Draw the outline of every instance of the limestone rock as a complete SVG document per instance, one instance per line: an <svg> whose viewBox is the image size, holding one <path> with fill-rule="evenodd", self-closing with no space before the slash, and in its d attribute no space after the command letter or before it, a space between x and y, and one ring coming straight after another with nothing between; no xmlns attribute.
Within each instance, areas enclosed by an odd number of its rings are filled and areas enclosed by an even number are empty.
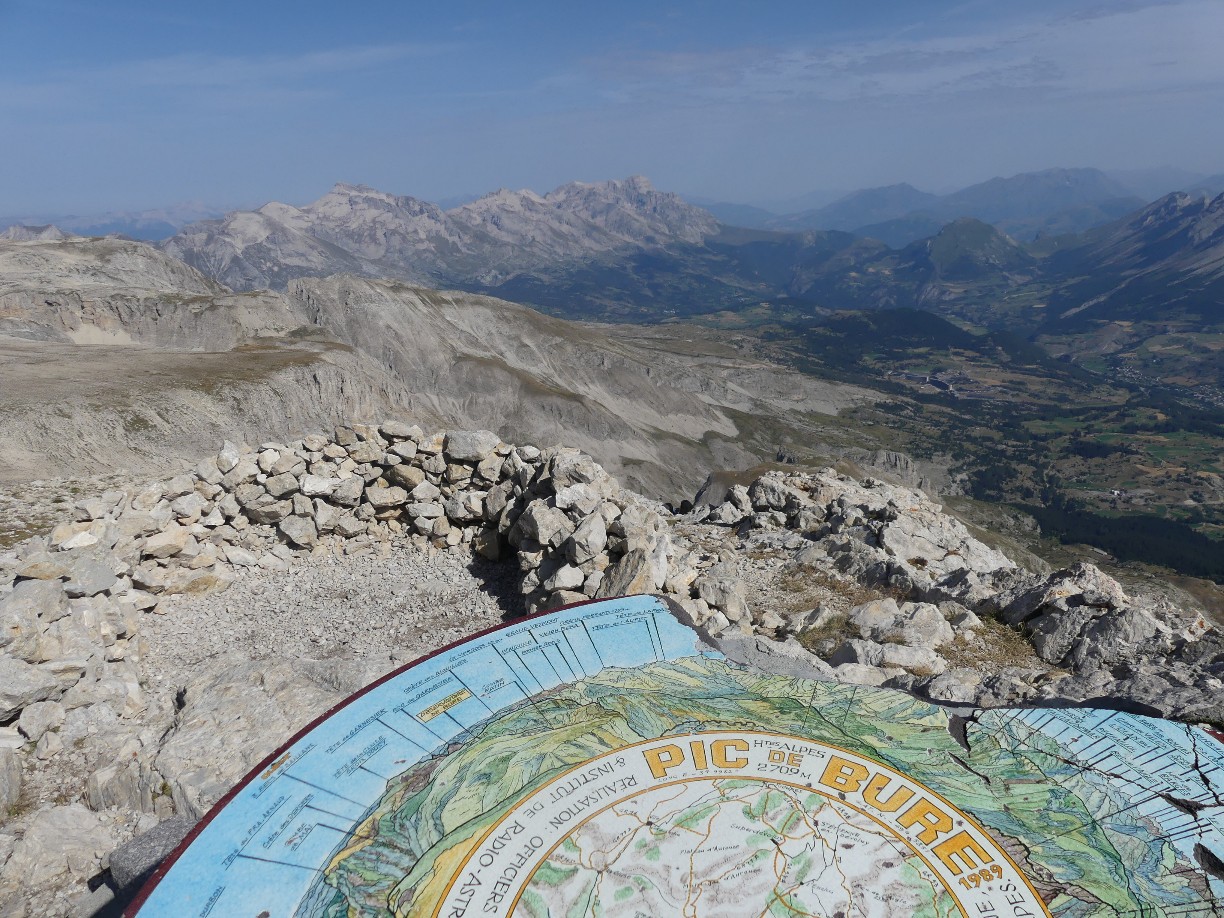
<svg viewBox="0 0 1224 918"><path fill-rule="evenodd" d="M22 782L21 766L20 761L12 749L0 745L0 814L7 818L8 810L16 806L20 798ZM4 867L4 860L0 857L0 868Z"/></svg>
<svg viewBox="0 0 1224 918"><path fill-rule="evenodd" d="M15 572L16 577L26 579L51 580L60 579L68 575L69 569L62 555L58 554L52 555L46 552L38 552L25 558Z"/></svg>
<svg viewBox="0 0 1224 918"><path fill-rule="evenodd" d="M570 559L576 564L582 564L591 561L600 556L607 544L607 532L602 517L598 514L591 514L582 521L572 535L568 544L569 554Z"/></svg>
<svg viewBox="0 0 1224 918"><path fill-rule="evenodd" d="M29 704L57 697L62 691L59 681L42 668L5 654L0 654L0 721L9 721Z"/></svg>
<svg viewBox="0 0 1224 918"><path fill-rule="evenodd" d="M234 469L238 464L241 457L241 453L238 447L227 439L224 443L216 458L217 467L223 475Z"/></svg>
<svg viewBox="0 0 1224 918"><path fill-rule="evenodd" d="M344 507L356 507L361 499L365 490L365 484L360 478L352 477L342 480L335 488L330 496L330 501Z"/></svg>
<svg viewBox="0 0 1224 918"><path fill-rule="evenodd" d="M745 597L743 584L739 581L728 577L720 577L705 575L696 580L694 584L698 597L704 601L711 607L722 612L733 622L741 621L750 614Z"/></svg>
<svg viewBox="0 0 1224 918"><path fill-rule="evenodd" d="M268 478L263 484L265 490L274 498L279 500L290 496L298 490L298 481L294 476L288 473L282 473Z"/></svg>
<svg viewBox="0 0 1224 918"><path fill-rule="evenodd" d="M654 573L649 554L646 550L638 548L629 552L616 563L606 570L595 598L603 598L648 593L657 588L654 579Z"/></svg>
<svg viewBox="0 0 1224 918"><path fill-rule="evenodd" d="M67 598L57 581L20 581L9 595L0 600L0 650L21 660L32 662L39 658L40 636L48 623L56 621L68 612Z"/></svg>
<svg viewBox="0 0 1224 918"><path fill-rule="evenodd" d="M560 546L575 530L574 524L563 511L549 505L543 501L535 501L530 504L519 518L510 534L512 544L525 540L530 540L547 545Z"/></svg>
<svg viewBox="0 0 1224 918"><path fill-rule="evenodd" d="M91 597L110 589L116 584L118 579L110 566L95 558L80 558L75 561L70 570L70 575L62 590L70 597Z"/></svg>
<svg viewBox="0 0 1224 918"><path fill-rule="evenodd" d="M305 474L301 477L300 486L301 493L309 497L323 497L331 494L340 483L338 479L309 474Z"/></svg>
<svg viewBox="0 0 1224 918"><path fill-rule="evenodd" d="M318 541L318 536L315 522L308 517L290 516L278 523L278 531L293 544L302 548L312 547Z"/></svg>
<svg viewBox="0 0 1224 918"><path fill-rule="evenodd" d="M192 540L190 530L186 527L172 524L165 529L151 536L146 540L142 553L146 557L159 559L172 557L181 553Z"/></svg>
<svg viewBox="0 0 1224 918"><path fill-rule="evenodd" d="M118 847L110 854L109 867L114 884L121 890L135 889L145 882L155 869L182 841L195 826L196 820L186 815L176 815L160 822L156 827L135 837Z"/></svg>
<svg viewBox="0 0 1224 918"><path fill-rule="evenodd" d="M377 510L385 510L402 506L408 502L408 492L402 488L393 486L386 488L367 488L364 496L371 506Z"/></svg>
<svg viewBox="0 0 1224 918"><path fill-rule="evenodd" d="M72 880L83 881L99 872L100 858L114 846L114 839L99 815L76 803L45 809L37 813L19 842L15 846L5 870L6 876L21 876L23 884L36 888L54 881Z"/></svg>
<svg viewBox="0 0 1224 918"><path fill-rule="evenodd" d="M397 421L392 421L383 423L379 428L383 436L391 440L399 440L418 441L424 438L424 432L419 426Z"/></svg>
<svg viewBox="0 0 1224 918"><path fill-rule="evenodd" d="M567 564L562 566L550 577L544 582L543 587L546 591L553 592L560 590L578 591L587 577L577 566Z"/></svg>
<svg viewBox="0 0 1224 918"><path fill-rule="evenodd" d="M452 461L475 464L492 454L501 441L497 434L484 430L476 431L451 431L446 434L443 449L446 457Z"/></svg>
<svg viewBox="0 0 1224 918"><path fill-rule="evenodd" d="M17 723L20 731L30 742L37 742L50 730L57 729L63 724L65 716L65 708L57 702L51 701L42 701L28 705L22 711Z"/></svg>

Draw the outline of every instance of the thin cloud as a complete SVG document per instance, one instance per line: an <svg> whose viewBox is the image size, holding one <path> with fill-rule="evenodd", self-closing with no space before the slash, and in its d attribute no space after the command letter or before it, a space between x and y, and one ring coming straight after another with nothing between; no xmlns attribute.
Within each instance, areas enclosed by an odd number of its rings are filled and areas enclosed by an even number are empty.
<svg viewBox="0 0 1224 918"><path fill-rule="evenodd" d="M1188 0L1166 3L1133 3L1097 8L1052 20L1021 23L982 33L934 37L895 36L885 40L836 42L800 48L751 47L703 52L664 52L594 61L591 66L610 97L630 101L637 98L667 96L698 102L747 103L778 99L848 102L930 99L995 90L1017 90L1057 95L1183 92L1196 87L1211 91L1224 85L1224 56L1219 54L1218 37L1224 34L1224 5L1215 0Z"/></svg>
<svg viewBox="0 0 1224 918"><path fill-rule="evenodd" d="M321 93L317 81L330 76L359 73L423 57L457 52L461 45L450 43L395 43L383 45L337 48L292 55L228 56L209 54L185 54L139 60L116 65L65 73L52 80L0 84L0 107L41 110L87 102L103 96L112 101L152 93L190 94L222 91L240 96L257 96L264 101L317 98Z"/></svg>

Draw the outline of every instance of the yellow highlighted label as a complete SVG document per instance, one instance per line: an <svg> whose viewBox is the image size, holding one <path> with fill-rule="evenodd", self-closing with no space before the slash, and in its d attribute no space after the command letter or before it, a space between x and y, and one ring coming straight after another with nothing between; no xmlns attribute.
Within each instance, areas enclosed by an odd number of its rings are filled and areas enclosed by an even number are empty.
<svg viewBox="0 0 1224 918"><path fill-rule="evenodd" d="M442 714L466 700L473 697L470 691L465 688L457 691L430 706L419 714L419 719L423 722L427 722Z"/></svg>

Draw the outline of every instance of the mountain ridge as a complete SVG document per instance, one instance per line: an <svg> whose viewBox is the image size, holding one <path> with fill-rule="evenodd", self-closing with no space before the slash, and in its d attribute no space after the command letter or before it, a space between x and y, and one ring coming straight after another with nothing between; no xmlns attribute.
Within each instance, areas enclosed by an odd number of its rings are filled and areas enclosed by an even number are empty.
<svg viewBox="0 0 1224 918"><path fill-rule="evenodd" d="M272 202L253 212L234 212L221 219L192 224L163 244L163 249L236 289L282 288L296 276L350 273L366 276L393 276L438 287L462 282L494 285L517 273L546 268L556 264L618 252L682 243L693 244L718 231L716 218L669 192L657 192L644 177L634 176L624 180L595 183L568 183L546 194L502 189L447 211L420 199L383 192L368 186L339 183L316 201L302 207Z"/></svg>

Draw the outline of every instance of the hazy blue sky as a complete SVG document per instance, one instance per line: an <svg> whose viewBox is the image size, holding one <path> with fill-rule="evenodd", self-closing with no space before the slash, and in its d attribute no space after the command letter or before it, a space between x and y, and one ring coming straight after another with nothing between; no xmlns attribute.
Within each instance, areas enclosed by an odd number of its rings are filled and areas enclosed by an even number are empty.
<svg viewBox="0 0 1224 918"><path fill-rule="evenodd" d="M565 181L646 174L660 187L727 200L746 200L905 181L934 190L1048 166L1139 167L1166 163L1204 172L1224 172L1224 3L1219 0L1007 0L818 0L740 3L431 2L214 0L193 4L128 0L0 0L0 214L140 208L193 198L224 205L311 201L340 179L430 199L509 186L546 190Z"/></svg>

